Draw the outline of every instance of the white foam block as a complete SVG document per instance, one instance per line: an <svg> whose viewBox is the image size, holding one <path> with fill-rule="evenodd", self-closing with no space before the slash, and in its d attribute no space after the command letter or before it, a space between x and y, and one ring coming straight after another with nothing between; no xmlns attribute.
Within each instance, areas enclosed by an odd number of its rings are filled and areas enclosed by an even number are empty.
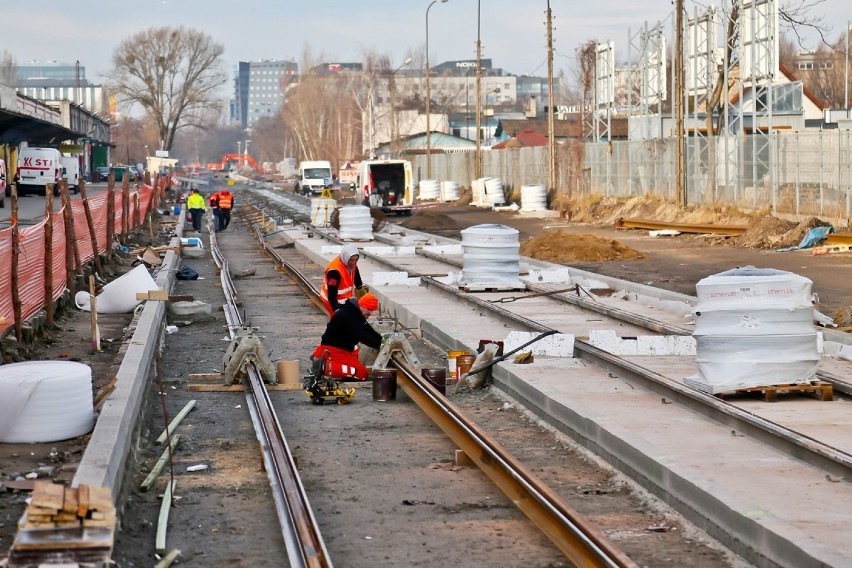
<svg viewBox="0 0 852 568"><path fill-rule="evenodd" d="M461 245L431 245L423 246L422 250L435 254L448 254L459 255L463 254L463 249Z"/></svg>
<svg viewBox="0 0 852 568"><path fill-rule="evenodd" d="M554 334L543 338L533 343L524 349L526 351L531 351L533 355L557 357L574 357L574 335L570 334ZM504 340L504 353L508 353L538 336L538 333L528 332L513 331L508 334Z"/></svg>
<svg viewBox="0 0 852 568"><path fill-rule="evenodd" d="M409 277L407 272L376 272L372 273L370 285L375 287L392 285L413 286L419 286L421 281L420 277Z"/></svg>
<svg viewBox="0 0 852 568"><path fill-rule="evenodd" d="M569 284L573 281L570 272L567 268L553 267L543 269L530 269L527 276L522 277L522 280L533 283L564 283Z"/></svg>
<svg viewBox="0 0 852 568"><path fill-rule="evenodd" d="M416 255L416 250L414 246L381 246L379 247L364 247L362 250L366 253L373 254L379 256L410 255Z"/></svg>

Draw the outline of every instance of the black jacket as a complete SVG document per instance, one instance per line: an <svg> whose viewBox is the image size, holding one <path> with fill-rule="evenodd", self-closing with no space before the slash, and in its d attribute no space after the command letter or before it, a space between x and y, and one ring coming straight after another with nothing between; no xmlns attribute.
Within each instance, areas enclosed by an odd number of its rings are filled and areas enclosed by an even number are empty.
<svg viewBox="0 0 852 568"><path fill-rule="evenodd" d="M326 328L321 339L321 345L336 347L352 352L359 342L377 349L381 347L382 337L369 324L361 312L356 298L350 298L335 311Z"/></svg>

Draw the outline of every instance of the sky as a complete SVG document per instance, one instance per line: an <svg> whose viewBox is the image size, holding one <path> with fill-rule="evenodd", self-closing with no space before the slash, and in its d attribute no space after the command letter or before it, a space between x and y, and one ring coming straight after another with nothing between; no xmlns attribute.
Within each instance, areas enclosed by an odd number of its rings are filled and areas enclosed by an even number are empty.
<svg viewBox="0 0 852 568"><path fill-rule="evenodd" d="M0 48L9 51L18 62L40 61L81 62L90 81L102 84L111 67L111 54L121 41L146 28L180 24L204 32L224 46L224 62L229 74L237 61L257 61L263 59L293 59L301 61L307 48L315 59L331 61L362 61L366 51L389 56L393 65L398 67L409 53L423 53L426 41L426 12L431 0L237 0L229 2L214 0L76 0L71 4L54 0L28 0L24 2L3 2L0 14L5 24ZM450 60L475 59L478 7L482 58L491 58L493 66L512 74L546 76L546 0L437 0L429 11L429 47L431 67ZM667 34L671 35L673 0L549 0L554 19L554 71L573 76L575 49L586 40L614 41L618 63L626 57L629 29L634 34L647 23L650 27L661 21ZM851 0L804 0L814 5L808 13L825 18L829 39L836 39L844 30L844 23L852 20ZM807 48L815 47L816 35L806 36ZM684 0L688 15L693 13L693 0ZM39 25L18 25L14 22L34 22ZM779 0L782 5L803 0Z"/></svg>

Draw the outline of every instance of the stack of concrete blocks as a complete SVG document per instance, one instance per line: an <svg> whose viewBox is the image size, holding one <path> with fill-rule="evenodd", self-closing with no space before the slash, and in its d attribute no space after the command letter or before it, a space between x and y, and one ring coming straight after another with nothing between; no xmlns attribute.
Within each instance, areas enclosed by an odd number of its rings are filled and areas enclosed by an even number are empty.
<svg viewBox="0 0 852 568"><path fill-rule="evenodd" d="M773 269L763 269L747 266L704 278L696 284L698 302L695 308L696 359L700 374L685 379L686 384L704 392L715 394L759 387L806 383L814 379L819 362L819 336L813 323L812 281L797 274Z"/></svg>

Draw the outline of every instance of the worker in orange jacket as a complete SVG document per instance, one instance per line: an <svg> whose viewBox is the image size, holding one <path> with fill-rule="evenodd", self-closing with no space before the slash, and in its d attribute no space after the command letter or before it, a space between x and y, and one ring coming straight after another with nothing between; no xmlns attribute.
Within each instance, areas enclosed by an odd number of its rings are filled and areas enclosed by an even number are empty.
<svg viewBox="0 0 852 568"><path fill-rule="evenodd" d="M333 259L325 268L320 294L330 318L338 308L348 299L363 292L363 284L357 264L360 257L358 247L352 243L347 243L342 248L340 254Z"/></svg>
<svg viewBox="0 0 852 568"><path fill-rule="evenodd" d="M235 201L233 193L226 189L221 189L218 193L219 223L218 224L217 231L223 231L227 229L230 223L231 217L231 211L233 208Z"/></svg>
<svg viewBox="0 0 852 568"><path fill-rule="evenodd" d="M213 214L213 223L214 231L218 232L219 227L220 223L219 218L219 206L218 202L219 198L219 192L217 191L212 194L208 199L208 203L212 210Z"/></svg>

